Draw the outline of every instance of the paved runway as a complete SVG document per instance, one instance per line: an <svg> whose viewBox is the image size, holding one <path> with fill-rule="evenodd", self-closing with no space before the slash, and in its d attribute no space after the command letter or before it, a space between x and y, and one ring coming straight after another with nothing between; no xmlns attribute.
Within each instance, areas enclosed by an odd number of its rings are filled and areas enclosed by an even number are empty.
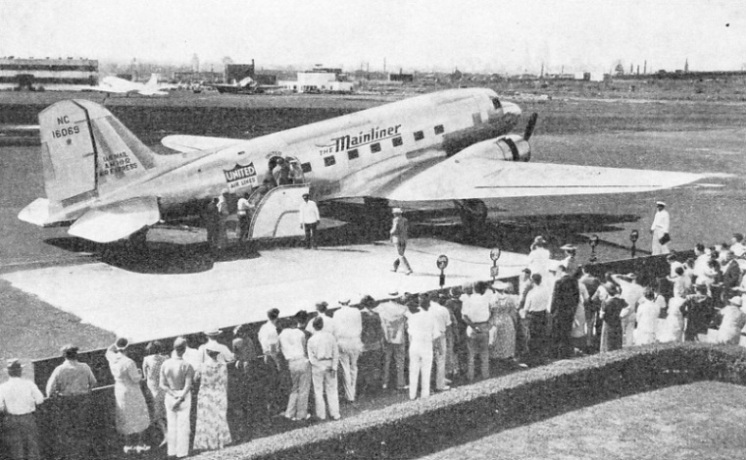
<svg viewBox="0 0 746 460"><path fill-rule="evenodd" d="M323 248L315 252L297 248L264 250L261 257L227 262L218 262L208 272L174 275L132 273L103 263L47 268L5 274L1 277L19 288L64 311L78 316L84 322L140 341L263 320L267 308L278 307L282 316L291 315L300 309L313 310L315 301L325 300L334 306L341 297L369 294L376 298L385 298L391 290L418 292L437 288L440 281L435 259L441 254L447 254L450 260L446 273L448 286L459 285L469 281L489 278L491 262L487 249L428 239L413 239L406 253L415 273L409 276L390 272L395 252L391 244L384 242ZM503 253L499 261L501 277L515 276L526 264L527 255Z"/></svg>

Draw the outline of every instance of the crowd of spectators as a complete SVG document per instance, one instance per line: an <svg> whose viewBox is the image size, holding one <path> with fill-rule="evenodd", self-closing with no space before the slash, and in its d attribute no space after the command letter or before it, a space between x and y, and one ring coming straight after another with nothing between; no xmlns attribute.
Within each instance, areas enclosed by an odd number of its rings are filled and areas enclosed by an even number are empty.
<svg viewBox="0 0 746 460"><path fill-rule="evenodd" d="M234 329L230 344L221 343L222 331L205 331L206 341L180 337L169 343L154 341L148 344L141 369L129 355L130 341L121 337L105 351L114 386L115 422L125 453L145 452L152 447L167 445L168 456L183 457L194 451L219 449L231 443L249 441L256 418L282 419L291 424L341 419L340 404L355 405L361 395L400 391L412 399L451 389L451 385L490 377L497 373L580 355L657 342L704 341L738 344L746 316L741 310L746 288L742 275L746 252L742 235L736 234L729 245L695 246L695 257L680 263L676 254L667 255L671 273L651 286L640 285L637 273L593 275L593 266L578 266L573 245L564 245L565 258L553 261L542 237L535 238L528 264L517 281L480 282L423 294L391 292L389 298L378 302L370 296L340 299L333 313L326 302L316 303L314 314L301 310L288 321L279 318L279 309L272 308L255 335L247 325ZM61 457L85 458L90 449L90 391L98 385L91 368L77 359L78 349L70 344L62 349L65 361L50 374L45 397L55 399L55 448ZM4 437L14 458L39 458L38 435L33 420L34 408L44 400L36 386L20 378L21 364L15 359L7 364L10 381L0 386L0 411L5 412ZM145 440L144 431L155 432Z"/></svg>

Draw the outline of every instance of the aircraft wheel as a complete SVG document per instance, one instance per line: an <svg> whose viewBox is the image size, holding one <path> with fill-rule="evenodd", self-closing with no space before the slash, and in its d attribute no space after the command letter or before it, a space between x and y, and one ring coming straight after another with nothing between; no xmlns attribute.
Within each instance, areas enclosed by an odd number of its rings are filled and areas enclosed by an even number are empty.
<svg viewBox="0 0 746 460"><path fill-rule="evenodd" d="M471 226L476 225L483 225L486 223L488 214L488 209L484 201L477 199L469 199L467 200L456 200L456 206L458 207L462 222L465 226L467 223Z"/></svg>
<svg viewBox="0 0 746 460"><path fill-rule="evenodd" d="M127 244L128 248L131 252L138 253L143 253L147 252L147 234L148 228L143 228L143 229L131 235L128 239Z"/></svg>

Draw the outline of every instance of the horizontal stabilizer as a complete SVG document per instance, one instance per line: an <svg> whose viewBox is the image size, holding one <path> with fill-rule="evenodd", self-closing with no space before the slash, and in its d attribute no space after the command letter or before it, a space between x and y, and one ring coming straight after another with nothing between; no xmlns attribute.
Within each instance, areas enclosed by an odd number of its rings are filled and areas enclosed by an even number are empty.
<svg viewBox="0 0 746 460"><path fill-rule="evenodd" d="M50 219L50 212L49 208L50 202L47 198L38 198L22 209L18 215L18 218L23 221L39 226L45 226L51 224Z"/></svg>
<svg viewBox="0 0 746 460"><path fill-rule="evenodd" d="M142 229L155 224L160 220L160 215L157 198L153 197L139 197L98 208L91 209L76 221L70 228L68 234L100 243L109 243L126 238Z"/></svg>
<svg viewBox="0 0 746 460"><path fill-rule="evenodd" d="M201 136L179 135L165 136L161 141L162 145L168 148L184 153L188 153L207 150L214 150L236 144L243 141L240 139L222 138Z"/></svg>

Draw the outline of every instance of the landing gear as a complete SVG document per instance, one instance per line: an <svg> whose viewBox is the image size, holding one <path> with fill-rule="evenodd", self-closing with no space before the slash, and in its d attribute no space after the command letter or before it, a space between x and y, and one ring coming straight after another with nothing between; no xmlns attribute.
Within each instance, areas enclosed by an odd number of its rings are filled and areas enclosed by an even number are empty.
<svg viewBox="0 0 746 460"><path fill-rule="evenodd" d="M144 228L131 235L128 239L126 245L127 250L132 253L140 255L147 253L147 234L148 228L144 226Z"/></svg>
<svg viewBox="0 0 746 460"><path fill-rule="evenodd" d="M462 224L464 240L469 241L473 241L479 236L483 234L486 227L487 221L488 209L484 201L477 199L467 199L465 200L455 200L454 202L458 210Z"/></svg>

